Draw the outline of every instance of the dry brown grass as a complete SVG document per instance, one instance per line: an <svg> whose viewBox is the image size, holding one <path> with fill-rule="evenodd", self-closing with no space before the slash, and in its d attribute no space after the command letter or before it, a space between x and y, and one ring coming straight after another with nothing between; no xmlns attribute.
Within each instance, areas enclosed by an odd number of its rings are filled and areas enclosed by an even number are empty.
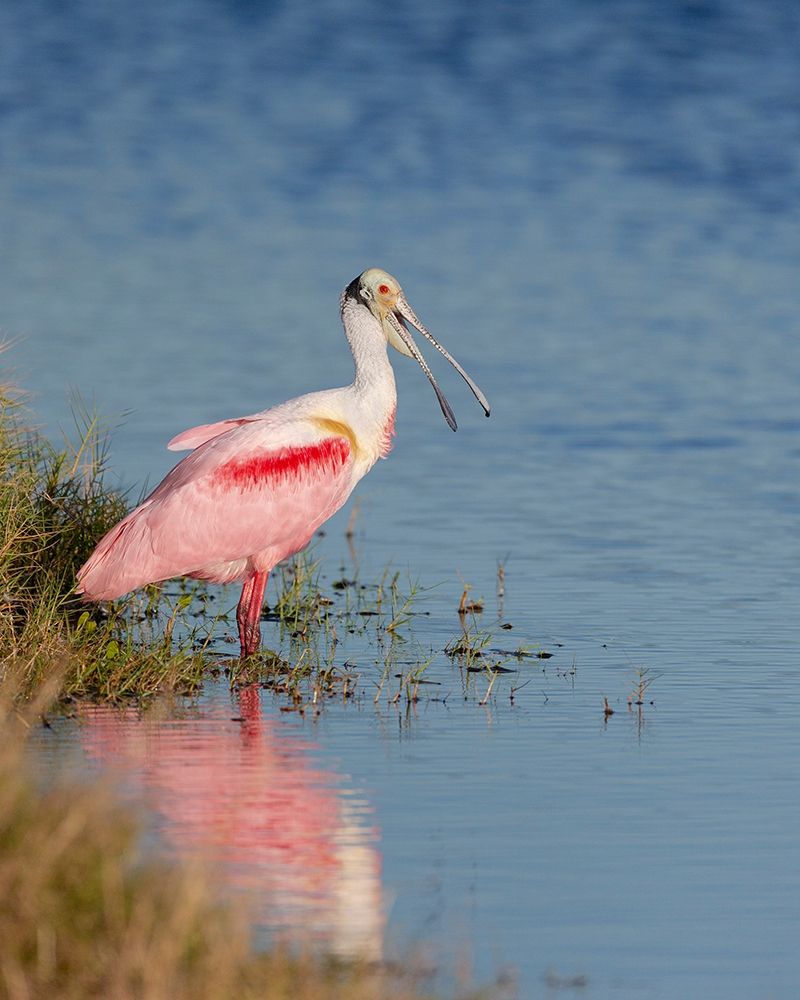
<svg viewBox="0 0 800 1000"><path fill-rule="evenodd" d="M262 954L253 950L252 930L245 904L227 901L203 865L168 865L143 856L138 824L128 810L121 808L109 788L94 784L58 783L44 790L33 781L24 760L24 735L54 692L43 690L22 715L13 696L0 692L0 996L4 1000L86 1000L230 1000L424 1000L413 970L343 963L313 955L298 955L279 949Z"/></svg>

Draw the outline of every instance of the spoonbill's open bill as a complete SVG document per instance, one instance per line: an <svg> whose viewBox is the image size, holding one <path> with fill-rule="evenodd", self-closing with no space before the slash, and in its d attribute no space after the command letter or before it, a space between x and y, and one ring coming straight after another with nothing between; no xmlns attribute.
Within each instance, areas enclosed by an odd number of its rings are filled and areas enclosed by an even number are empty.
<svg viewBox="0 0 800 1000"><path fill-rule="evenodd" d="M353 280L341 295L341 318L355 363L355 379L350 386L310 393L255 414L188 429L168 442L170 450L192 450L142 503L105 535L79 572L77 591L87 600L113 599L146 584L184 576L224 583L244 581L237 616L242 657L255 653L260 645L260 616L268 574L278 562L305 548L317 529L346 502L354 487L380 457L388 455L394 430L397 388L387 354L387 344L418 362L434 389L446 421L455 432L457 426L453 412L409 332L410 323L458 370L489 417L490 407L479 387L418 320L395 277L374 267Z"/></svg>

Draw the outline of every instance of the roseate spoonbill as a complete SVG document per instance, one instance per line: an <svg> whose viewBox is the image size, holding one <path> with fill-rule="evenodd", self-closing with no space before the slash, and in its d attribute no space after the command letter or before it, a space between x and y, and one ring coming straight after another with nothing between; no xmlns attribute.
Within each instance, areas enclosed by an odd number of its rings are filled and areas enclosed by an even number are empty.
<svg viewBox="0 0 800 1000"><path fill-rule="evenodd" d="M256 652L260 645L260 618L267 577L277 563L304 548L320 525L344 504L356 484L379 459L388 455L394 430L396 390L387 344L417 361L433 387L448 425L457 430L454 414L411 335L408 324L414 327L458 370L489 417L490 407L480 388L419 321L395 278L383 270L371 267L346 286L340 301L341 318L355 363L355 378L350 386L306 394L255 414L185 430L168 443L169 450L194 450L169 473L147 499L104 536L78 574L77 591L87 600L113 599L146 584L184 575L221 583L244 581L237 616L242 658Z"/></svg>

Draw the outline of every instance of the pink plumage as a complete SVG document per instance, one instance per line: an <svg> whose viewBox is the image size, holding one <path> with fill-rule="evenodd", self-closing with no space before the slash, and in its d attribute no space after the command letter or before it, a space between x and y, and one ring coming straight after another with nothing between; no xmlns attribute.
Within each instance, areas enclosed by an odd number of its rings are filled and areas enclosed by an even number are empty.
<svg viewBox="0 0 800 1000"><path fill-rule="evenodd" d="M350 441L340 437L325 437L316 443L293 447L252 449L252 441L238 442L238 437L252 438L258 426L248 425L248 435L229 430L225 442L204 445L176 467L150 496L102 539L93 555L78 574L79 590L91 599L111 599L150 582L186 575L225 584L250 575L255 570L268 571L275 563L305 546L314 532L344 501L350 492L352 467Z"/></svg>
<svg viewBox="0 0 800 1000"><path fill-rule="evenodd" d="M410 321L456 366L488 413L488 404L472 381L417 320L394 277L374 268L352 281L341 297L341 316L357 369L354 382L346 387L307 394L260 413L192 428L171 439L169 449L195 449L164 478L152 494L104 537L79 572L77 592L89 600L113 599L149 583L184 575L222 583L245 582L237 612L242 657L256 652L260 644L259 620L268 573L280 561L304 548L320 525L343 505L357 483L379 458L389 453L397 397L393 373L387 354L388 343L419 361L434 387L448 422L455 429L452 413L404 324Z"/></svg>

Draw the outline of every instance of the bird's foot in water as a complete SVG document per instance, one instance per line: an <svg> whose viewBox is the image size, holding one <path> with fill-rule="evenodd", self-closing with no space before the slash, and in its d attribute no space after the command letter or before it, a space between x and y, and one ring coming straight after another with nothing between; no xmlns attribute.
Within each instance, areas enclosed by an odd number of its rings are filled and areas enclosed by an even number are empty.
<svg viewBox="0 0 800 1000"><path fill-rule="evenodd" d="M261 645L261 633L258 625L253 626L246 622L240 623L239 633L240 641L240 659L244 660L259 653Z"/></svg>
<svg viewBox="0 0 800 1000"><path fill-rule="evenodd" d="M239 660L235 670L231 674L231 680L233 684L238 684L256 681L266 676L271 676L278 673L287 673L290 669L290 664L277 652L266 647L261 648L259 643L250 651L242 647Z"/></svg>

